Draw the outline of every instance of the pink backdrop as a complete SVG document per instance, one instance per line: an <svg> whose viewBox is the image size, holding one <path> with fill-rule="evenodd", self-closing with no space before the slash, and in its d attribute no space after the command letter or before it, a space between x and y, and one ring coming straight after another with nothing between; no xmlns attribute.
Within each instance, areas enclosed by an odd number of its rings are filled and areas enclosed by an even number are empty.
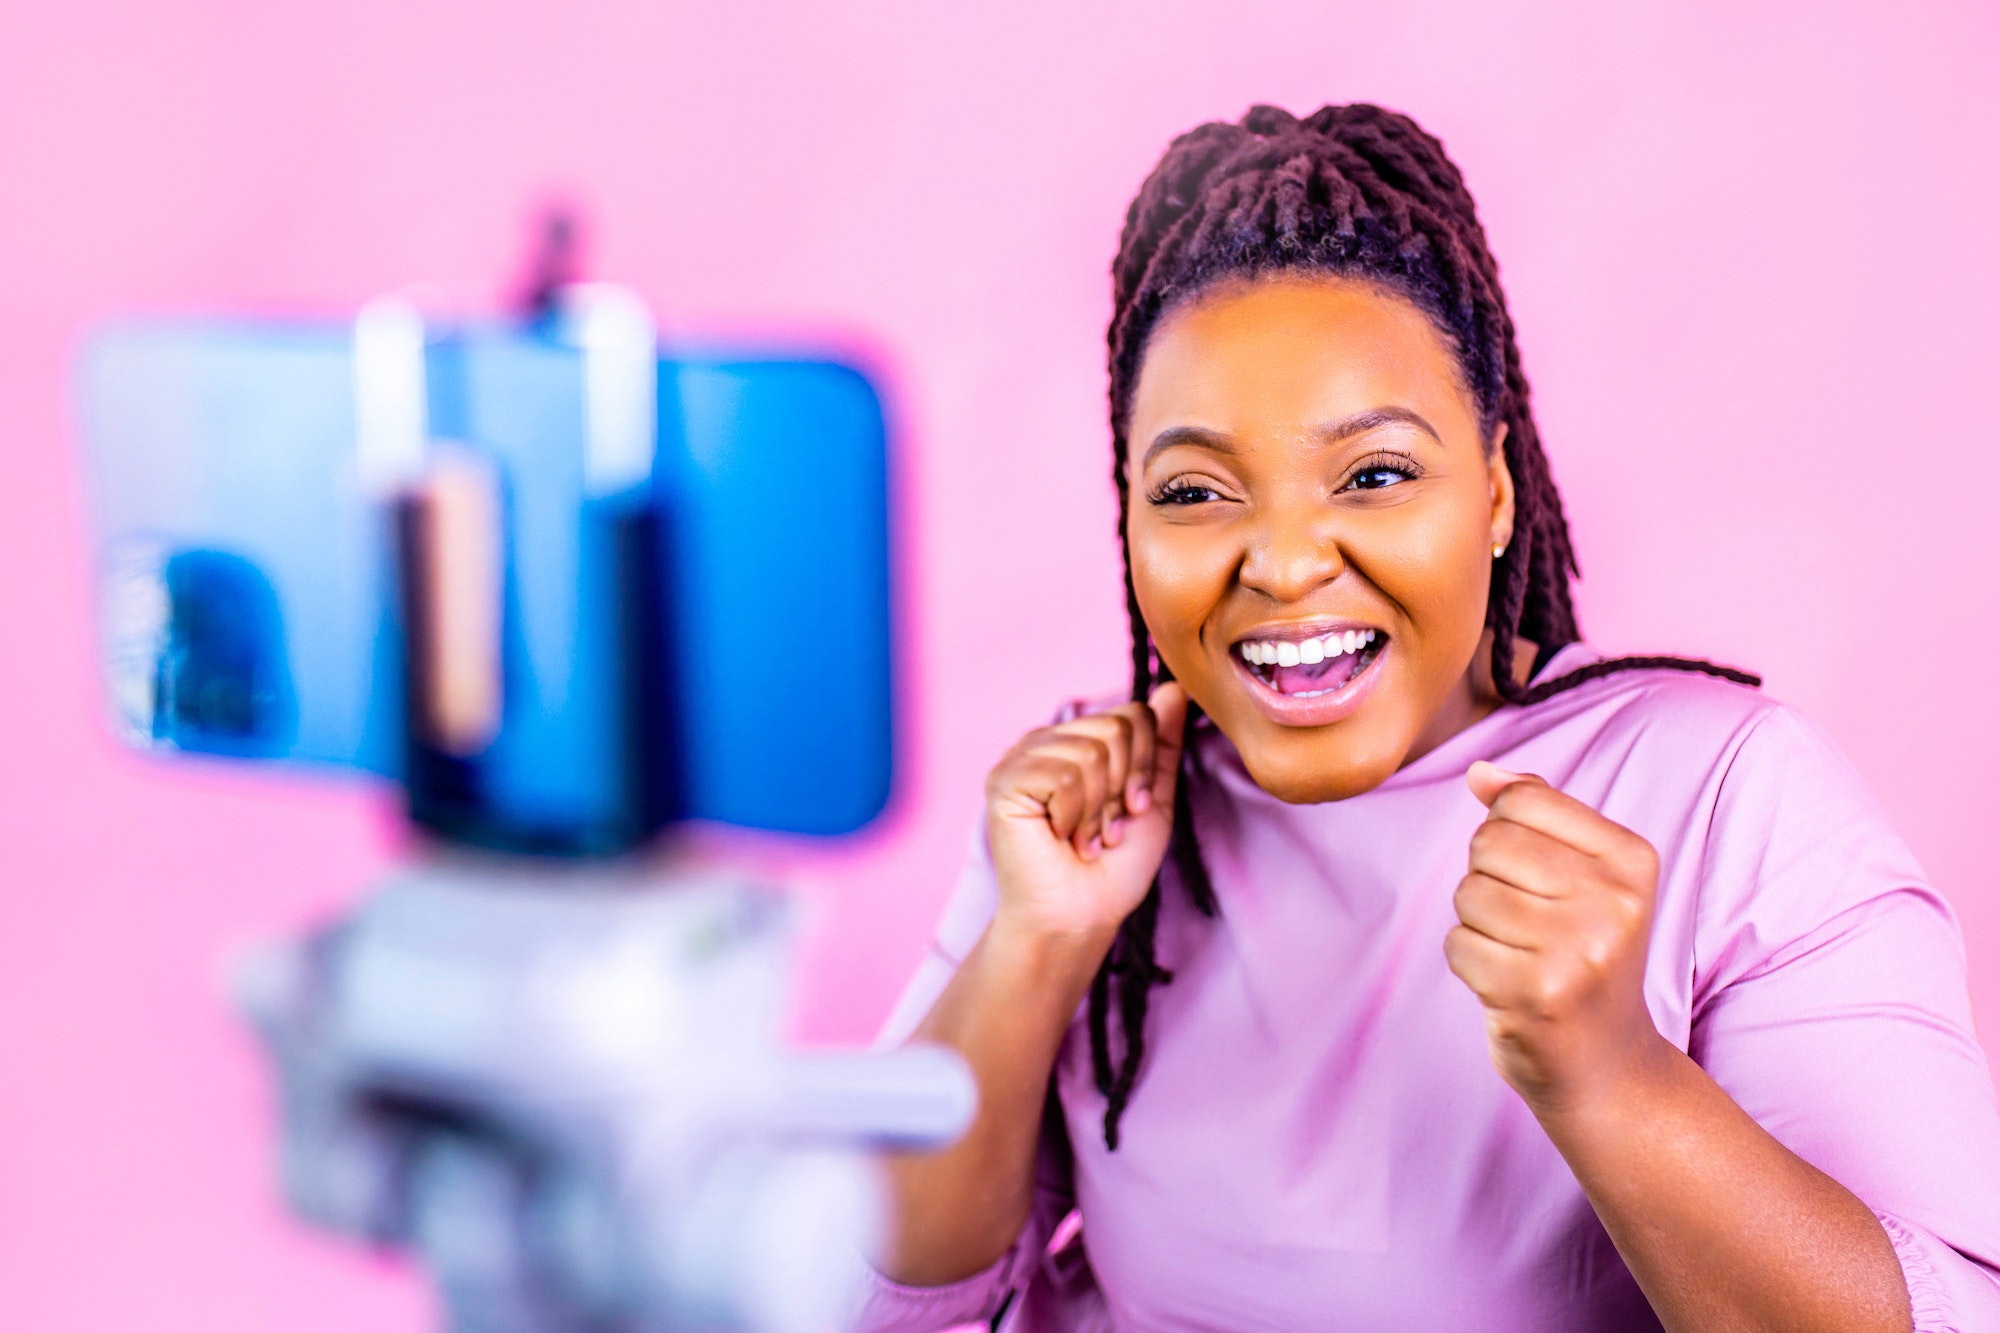
<svg viewBox="0 0 2000 1333"><path fill-rule="evenodd" d="M1584 622L1601 646L1692 651L1759 668L1846 747L1963 915L1985 1031L2000 1032L2000 917L1987 842L2000 785L2000 695L1993 687L2000 453L1994 399L2000 28L1990 7L1370 4L867 4L177 3L0 1L0 1329L420 1329L428 1302L409 1275L293 1229L272 1202L262 1070L217 996L230 943L301 922L352 895L393 851L373 795L328 785L160 769L114 753L97 724L67 376L79 333L105 314L140 309L343 310L377 289L424 277L487 299L516 268L528 202L555 188L581 197L599 218L596 270L639 286L677 329L842 327L887 350L909 451L910 759L899 813L876 837L835 854L784 850L820 906L800 1024L813 1037L862 1038L888 1007L954 869L987 763L1062 695L1116 686L1124 634L1109 529L1100 341L1108 261L1127 197L1170 134L1251 103L1373 99L1411 111L1444 138L1471 178L1503 261L1549 446L1579 535Z"/></svg>

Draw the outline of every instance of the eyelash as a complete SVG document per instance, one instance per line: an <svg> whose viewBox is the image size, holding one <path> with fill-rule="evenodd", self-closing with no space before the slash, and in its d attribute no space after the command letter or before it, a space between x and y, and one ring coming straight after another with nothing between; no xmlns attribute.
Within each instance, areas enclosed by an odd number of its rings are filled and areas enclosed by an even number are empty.
<svg viewBox="0 0 2000 1333"><path fill-rule="evenodd" d="M1380 451L1362 460L1353 470L1339 489L1343 491L1352 489L1365 490L1387 489L1387 486L1356 486L1360 479L1371 474L1390 473L1405 481L1415 480L1425 474L1423 468L1410 455L1389 451Z"/></svg>
<svg viewBox="0 0 2000 1333"><path fill-rule="evenodd" d="M1213 488L1201 485L1184 476L1175 476L1148 493L1148 501L1155 505L1186 505L1200 503L1206 499L1214 498L1216 494Z"/></svg>
<svg viewBox="0 0 2000 1333"><path fill-rule="evenodd" d="M1362 460L1350 473L1338 490L1385 490L1389 486L1360 486L1356 484L1361 478L1374 474L1393 474L1402 481L1414 480L1425 474L1422 468L1410 455L1389 451L1380 451ZM1216 491L1185 476L1177 476L1169 479L1148 493L1149 503L1161 506L1194 505L1216 497Z"/></svg>

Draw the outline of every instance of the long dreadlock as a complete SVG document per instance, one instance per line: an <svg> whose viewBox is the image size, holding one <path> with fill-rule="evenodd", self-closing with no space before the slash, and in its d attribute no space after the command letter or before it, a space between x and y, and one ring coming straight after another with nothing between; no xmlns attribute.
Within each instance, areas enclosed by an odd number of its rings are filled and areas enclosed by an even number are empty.
<svg viewBox="0 0 2000 1333"><path fill-rule="evenodd" d="M1131 400L1148 337L1165 314L1222 281L1301 271L1360 279L1394 292L1423 310L1449 341L1477 405L1486 439L1504 425L1504 455L1517 489L1514 535L1492 570L1487 612L1493 684L1504 701L1527 706L1614 672L1644 669L1692 670L1755 686L1757 677L1709 662L1672 657L1627 657L1601 661L1527 688L1516 681L1515 644L1526 639L1545 654L1579 639L1569 582L1578 572L1565 516L1534 422L1514 329L1473 199L1441 144L1409 118L1369 104L1325 107L1302 120L1276 107L1254 106L1239 123L1208 122L1175 140L1129 207L1113 269L1114 311L1108 332L1113 463L1131 640L1131 698L1141 701L1170 674L1155 653L1132 582L1128 538L1128 429ZM1095 1082L1106 1099L1104 1142L1112 1151L1141 1066L1150 991L1172 977L1155 959L1162 879L1157 876L1147 895L1125 921L1089 992L1087 1011ZM1190 788L1200 773L1189 743L1177 792L1167 861L1197 910L1213 917L1217 903L1192 829ZM1115 1006L1123 1047L1114 1060L1110 1016Z"/></svg>

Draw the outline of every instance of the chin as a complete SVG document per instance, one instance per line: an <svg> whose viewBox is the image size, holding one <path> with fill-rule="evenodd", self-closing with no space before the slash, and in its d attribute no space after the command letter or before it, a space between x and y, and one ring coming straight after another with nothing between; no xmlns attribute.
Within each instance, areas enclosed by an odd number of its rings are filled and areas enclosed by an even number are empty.
<svg viewBox="0 0 2000 1333"><path fill-rule="evenodd" d="M1290 804L1314 804L1345 799L1375 788L1395 772L1400 765L1399 755L1380 754L1339 735L1335 727L1306 734L1283 737L1232 737L1247 771L1261 789Z"/></svg>

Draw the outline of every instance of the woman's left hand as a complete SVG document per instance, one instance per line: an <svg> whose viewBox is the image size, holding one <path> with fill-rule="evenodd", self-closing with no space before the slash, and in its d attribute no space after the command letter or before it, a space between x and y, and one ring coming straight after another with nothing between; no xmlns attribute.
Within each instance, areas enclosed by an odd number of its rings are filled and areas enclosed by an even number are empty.
<svg viewBox="0 0 2000 1333"><path fill-rule="evenodd" d="M1642 988L1658 870L1658 854L1643 838L1531 775L1518 775L1481 760L1468 769L1467 784L1490 811L1470 842L1469 869L1453 898L1459 921L1444 941L1448 965L1484 1004L1491 1059L1502 1076L1538 1114L1560 1113L1578 1106L1664 1045L1645 1005Z"/></svg>

